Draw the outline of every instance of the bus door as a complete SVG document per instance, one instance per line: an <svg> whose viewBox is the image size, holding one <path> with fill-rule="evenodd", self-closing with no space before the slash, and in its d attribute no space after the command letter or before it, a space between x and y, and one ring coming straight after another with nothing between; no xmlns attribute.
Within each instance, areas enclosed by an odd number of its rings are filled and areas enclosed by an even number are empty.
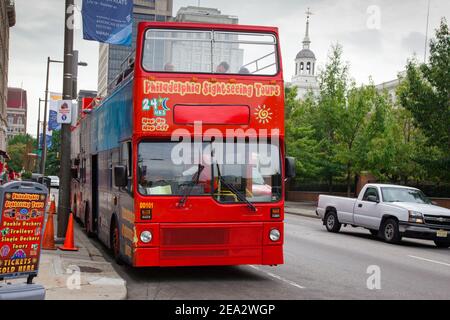
<svg viewBox="0 0 450 320"><path fill-rule="evenodd" d="M93 155L92 158L92 228L94 232L98 230L97 228L99 204L98 179L98 155Z"/></svg>

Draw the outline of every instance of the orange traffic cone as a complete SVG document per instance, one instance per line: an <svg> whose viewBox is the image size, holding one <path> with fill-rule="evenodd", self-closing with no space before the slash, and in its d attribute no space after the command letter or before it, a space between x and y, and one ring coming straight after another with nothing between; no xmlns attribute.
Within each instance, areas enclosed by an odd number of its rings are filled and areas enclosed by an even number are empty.
<svg viewBox="0 0 450 320"><path fill-rule="evenodd" d="M57 247L61 250L66 251L76 251L80 250L74 245L74 240L73 221L73 214L74 213L70 212L69 220L66 233L65 241L63 246Z"/></svg>
<svg viewBox="0 0 450 320"><path fill-rule="evenodd" d="M42 249L47 250L55 250L57 249L55 245L54 234L54 229L53 214L48 214L48 216L45 229L43 242L42 245Z"/></svg>
<svg viewBox="0 0 450 320"><path fill-rule="evenodd" d="M56 208L55 199L53 196L50 204L49 213L49 215L53 215L56 214Z"/></svg>

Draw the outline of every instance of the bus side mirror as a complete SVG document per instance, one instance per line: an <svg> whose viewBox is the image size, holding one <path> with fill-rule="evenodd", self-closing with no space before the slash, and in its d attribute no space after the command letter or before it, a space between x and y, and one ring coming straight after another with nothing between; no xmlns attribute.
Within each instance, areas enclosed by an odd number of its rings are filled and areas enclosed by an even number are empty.
<svg viewBox="0 0 450 320"><path fill-rule="evenodd" d="M285 162L285 166L286 178L295 178L296 176L296 163L295 158L291 157L286 157Z"/></svg>
<svg viewBox="0 0 450 320"><path fill-rule="evenodd" d="M120 188L121 187L125 187L128 185L127 168L126 166L115 166L114 169L114 174L115 186Z"/></svg>

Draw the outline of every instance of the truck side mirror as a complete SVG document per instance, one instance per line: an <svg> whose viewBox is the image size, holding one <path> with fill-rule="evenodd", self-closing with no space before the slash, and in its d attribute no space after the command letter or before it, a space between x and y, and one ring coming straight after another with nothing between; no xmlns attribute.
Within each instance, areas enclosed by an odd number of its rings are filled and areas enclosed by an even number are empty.
<svg viewBox="0 0 450 320"><path fill-rule="evenodd" d="M286 178L295 178L296 176L296 163L295 158L291 157L286 157L285 160L285 164Z"/></svg>
<svg viewBox="0 0 450 320"><path fill-rule="evenodd" d="M370 195L367 197L367 201L372 202L378 203L380 202L376 196L374 195Z"/></svg>
<svg viewBox="0 0 450 320"><path fill-rule="evenodd" d="M128 167L124 166L120 165L121 166L115 166L114 169L114 174L115 186L120 188L121 187L125 187L128 185L127 168Z"/></svg>

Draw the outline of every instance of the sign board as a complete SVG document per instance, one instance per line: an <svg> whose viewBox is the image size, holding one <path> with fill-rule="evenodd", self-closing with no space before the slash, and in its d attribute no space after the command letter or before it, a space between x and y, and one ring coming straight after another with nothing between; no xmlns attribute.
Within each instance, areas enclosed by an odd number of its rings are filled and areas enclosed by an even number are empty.
<svg viewBox="0 0 450 320"><path fill-rule="evenodd" d="M83 38L86 40L90 40L117 45L130 46L132 45L132 29L133 19L132 15L133 7L133 0L122 0L118 1L104 0L83 0L82 10L83 24Z"/></svg>
<svg viewBox="0 0 450 320"><path fill-rule="evenodd" d="M70 100L59 100L57 104L57 122L60 124L71 124L72 120L72 101Z"/></svg>
<svg viewBox="0 0 450 320"><path fill-rule="evenodd" d="M41 184L30 182L21 182L17 181L8 183L0 187L0 203L2 210L0 220L0 278L15 278L36 276L38 272L39 260L40 256L43 228L45 217L45 210L47 202L48 189Z"/></svg>

